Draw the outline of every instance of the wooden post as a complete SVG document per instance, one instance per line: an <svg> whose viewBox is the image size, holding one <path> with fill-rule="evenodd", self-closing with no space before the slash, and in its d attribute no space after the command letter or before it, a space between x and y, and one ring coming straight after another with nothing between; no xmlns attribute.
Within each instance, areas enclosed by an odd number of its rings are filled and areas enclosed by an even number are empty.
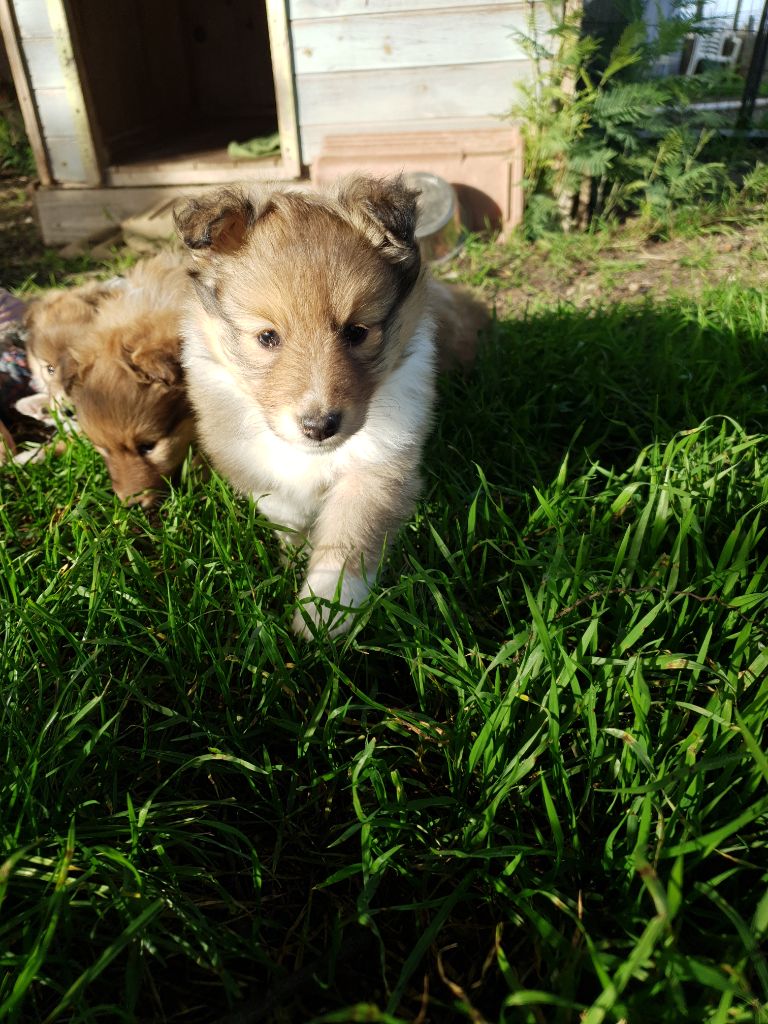
<svg viewBox="0 0 768 1024"><path fill-rule="evenodd" d="M287 6L287 0L266 0L268 28L282 158L286 176L299 178L301 174L301 161L296 106L294 74Z"/></svg>

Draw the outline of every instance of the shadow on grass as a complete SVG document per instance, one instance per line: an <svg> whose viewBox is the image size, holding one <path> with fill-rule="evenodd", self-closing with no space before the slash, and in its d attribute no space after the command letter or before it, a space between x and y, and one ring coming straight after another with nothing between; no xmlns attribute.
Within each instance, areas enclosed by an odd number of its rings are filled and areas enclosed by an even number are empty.
<svg viewBox="0 0 768 1024"><path fill-rule="evenodd" d="M678 431L694 428L709 416L731 416L750 433L768 429L768 345L765 334L766 298L761 292L732 288L695 302L607 306L593 311L563 306L496 323L480 354L475 371L468 379L446 379L437 424L426 458L426 469L445 480L445 474L463 473L465 460L477 463L494 483L525 491L550 479L568 452L571 471L581 471L591 459L622 470L645 444L669 439ZM446 451L452 451L459 457L446 459Z"/></svg>

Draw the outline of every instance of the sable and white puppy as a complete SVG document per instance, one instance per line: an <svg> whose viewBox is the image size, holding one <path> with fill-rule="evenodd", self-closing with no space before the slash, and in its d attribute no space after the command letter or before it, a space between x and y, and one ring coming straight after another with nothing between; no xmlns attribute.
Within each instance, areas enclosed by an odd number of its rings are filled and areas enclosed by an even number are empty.
<svg viewBox="0 0 768 1024"><path fill-rule="evenodd" d="M113 292L113 284L90 283L76 288L64 290L52 290L31 301L23 319L23 331L31 384L35 392L18 400L16 404L17 411L50 425L55 426L54 410L67 407L61 376L61 363L66 353L75 349L86 339L101 305Z"/></svg>
<svg viewBox="0 0 768 1024"><path fill-rule="evenodd" d="M123 502L151 507L165 487L165 482L183 461L194 436L194 417L187 399L180 360L181 318L190 281L177 253L165 252L142 261L132 268L121 287L114 289L102 303L83 341L65 352L59 364L61 387L76 411L79 427L105 459L114 491Z"/></svg>
<svg viewBox="0 0 768 1024"><path fill-rule="evenodd" d="M255 497L262 512L291 540L309 543L309 563L293 625L298 634L311 635L307 622L331 626L332 633L345 631L351 623L327 604L336 598L346 609L361 606L373 582L385 547L411 512L420 488L419 466L423 444L432 420L437 356L431 285L414 238L417 195L398 178L383 180L355 177L322 194L289 187L225 188L188 201L175 213L178 230L190 252L197 297L185 319L183 356L190 398L198 416L198 437L215 465L236 488Z"/></svg>

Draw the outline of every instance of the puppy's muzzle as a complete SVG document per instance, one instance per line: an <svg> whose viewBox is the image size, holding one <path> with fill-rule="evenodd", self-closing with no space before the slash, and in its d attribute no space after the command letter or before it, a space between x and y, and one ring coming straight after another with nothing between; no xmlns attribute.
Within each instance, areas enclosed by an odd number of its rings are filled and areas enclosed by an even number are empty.
<svg viewBox="0 0 768 1024"><path fill-rule="evenodd" d="M306 415L299 418L299 422L302 433L308 438L315 441L321 442L337 434L341 426L342 416L341 411L334 411L323 414Z"/></svg>

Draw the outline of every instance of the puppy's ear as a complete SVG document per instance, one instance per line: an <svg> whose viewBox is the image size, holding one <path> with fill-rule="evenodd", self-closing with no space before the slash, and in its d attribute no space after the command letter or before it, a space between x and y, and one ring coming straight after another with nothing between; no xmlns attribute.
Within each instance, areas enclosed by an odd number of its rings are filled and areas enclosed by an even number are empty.
<svg viewBox="0 0 768 1024"><path fill-rule="evenodd" d="M206 254L231 255L242 247L260 213L252 197L241 189L229 187L216 190L199 197L189 199L174 211L174 221L178 232L186 247L195 255L201 256Z"/></svg>
<svg viewBox="0 0 768 1024"><path fill-rule="evenodd" d="M165 343L162 347L149 344L144 345L140 343L134 346L129 343L123 345L123 357L126 364L141 384L160 384L167 388L179 387L183 381L183 372L180 360L180 339L176 338L173 344Z"/></svg>
<svg viewBox="0 0 768 1024"><path fill-rule="evenodd" d="M418 269L420 262L419 248L415 238L418 192L408 187L402 176L385 179L357 176L341 181L336 197L343 207L358 217L362 215L377 231L379 238L375 239L382 253L392 262L402 264L411 270Z"/></svg>
<svg viewBox="0 0 768 1024"><path fill-rule="evenodd" d="M69 350L63 353L59 364L61 385L66 395L71 396L74 390L85 381L93 366L93 359L88 357L78 358L73 351Z"/></svg>

